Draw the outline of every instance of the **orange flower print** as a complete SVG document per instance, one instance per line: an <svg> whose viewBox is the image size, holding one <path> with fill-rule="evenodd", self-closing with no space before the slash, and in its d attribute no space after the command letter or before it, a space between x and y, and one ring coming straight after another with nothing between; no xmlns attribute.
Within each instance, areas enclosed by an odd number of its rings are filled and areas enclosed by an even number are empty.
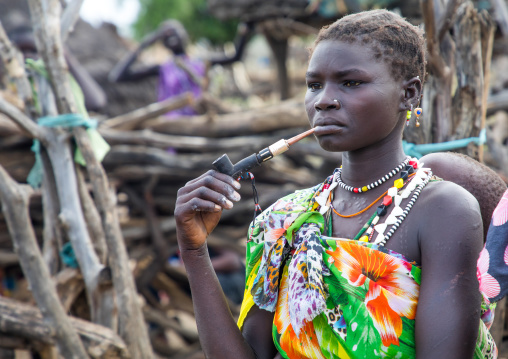
<svg viewBox="0 0 508 359"><path fill-rule="evenodd" d="M303 359L308 358L325 359L321 351L313 323L306 321L303 327L301 328L299 338L295 333L291 325L290 320L288 300L288 271L286 267L282 276L279 290L279 294L274 319L274 323L279 334L281 334L280 345L290 359L299 358Z"/></svg>
<svg viewBox="0 0 508 359"><path fill-rule="evenodd" d="M383 345L387 347L392 344L399 345L399 337L402 332L402 316L411 319L415 318L419 292L419 285L407 275L408 270L403 261L388 254L351 242L337 241L337 248L333 251L326 252L334 258L334 264L351 285L358 287L368 283L368 290L364 302L376 328L380 334Z"/></svg>

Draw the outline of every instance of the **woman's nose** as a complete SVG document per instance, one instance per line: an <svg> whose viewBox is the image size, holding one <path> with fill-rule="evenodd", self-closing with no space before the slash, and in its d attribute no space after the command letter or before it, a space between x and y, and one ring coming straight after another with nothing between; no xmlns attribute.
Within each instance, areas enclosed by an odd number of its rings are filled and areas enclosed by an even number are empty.
<svg viewBox="0 0 508 359"><path fill-rule="evenodd" d="M339 100L337 99L332 99L322 98L314 104L316 111L328 110L332 110L333 109L338 110L341 108L341 104Z"/></svg>

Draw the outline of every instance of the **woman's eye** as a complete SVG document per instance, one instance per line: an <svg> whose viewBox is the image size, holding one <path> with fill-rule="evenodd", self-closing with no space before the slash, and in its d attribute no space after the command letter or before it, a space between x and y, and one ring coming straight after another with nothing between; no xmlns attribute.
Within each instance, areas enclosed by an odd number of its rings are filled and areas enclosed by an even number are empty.
<svg viewBox="0 0 508 359"><path fill-rule="evenodd" d="M355 87L360 85L362 83L359 81L349 80L351 81L346 81L344 82L344 86L349 87Z"/></svg>
<svg viewBox="0 0 508 359"><path fill-rule="evenodd" d="M317 83L309 83L308 86L309 89L312 90L317 90L322 88L321 84Z"/></svg>

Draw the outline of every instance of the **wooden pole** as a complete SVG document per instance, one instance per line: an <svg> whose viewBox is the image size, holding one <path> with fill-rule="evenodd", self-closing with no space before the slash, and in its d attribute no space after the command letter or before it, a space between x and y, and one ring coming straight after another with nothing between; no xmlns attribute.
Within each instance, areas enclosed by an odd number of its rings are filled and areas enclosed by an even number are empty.
<svg viewBox="0 0 508 359"><path fill-rule="evenodd" d="M118 326L121 336L125 341L133 358L145 359L153 359L153 353L148 336L146 325L143 318L133 278L128 263L129 258L122 237L115 207L116 201L110 189L104 170L96 158L91 147L89 138L84 128L74 128L72 132L78 146L85 159L105 233L114 285L117 297L119 320ZM60 5L58 0L28 0L32 17L38 50L44 60L55 96L56 103L59 114L74 113L76 108L70 87L60 34ZM80 241L76 240L72 241L80 266L85 271L88 266L94 270L101 268L92 259L97 256L91 247L88 236L83 236ZM83 225L81 208L75 208L75 212L65 211L65 203L61 203L63 216L73 213L74 217L66 216L68 223L74 225L74 229L80 228L83 233L88 231ZM53 151L52 142L50 142L48 152L55 155L53 166L58 158ZM73 177L76 183L74 169L68 169L65 173ZM75 204L79 203L79 199L71 201ZM75 183L73 189L77 194L77 188ZM61 200L69 197L61 195ZM87 276L84 272L85 284Z"/></svg>
<svg viewBox="0 0 508 359"><path fill-rule="evenodd" d="M42 343L48 346L54 346L57 342L54 329L44 320L40 310L29 305L4 297L0 297L0 331L2 334L0 337L0 346L6 346L5 341L6 337L4 333L8 333L14 338L21 338L25 340L10 340L11 344L9 347L14 348L27 348L27 343ZM77 340L81 343L80 337L86 347L86 358L119 359L136 359L129 355L127 348L125 344L118 335L109 329L77 318L69 317L65 320L70 324L71 332L80 334ZM76 357L71 355L68 356L61 353L59 358L69 359ZM0 352L0 358L3 358Z"/></svg>
<svg viewBox="0 0 508 359"><path fill-rule="evenodd" d="M19 257L21 266L29 283L38 306L43 314L45 319L50 325L49 329L55 337L61 354L64 358L89 359L80 339L72 327L66 314L61 305L49 272L42 258L35 236L28 211L29 199L31 192L31 187L18 185L7 173L4 169L0 166L0 198L4 215L6 219L15 249Z"/></svg>

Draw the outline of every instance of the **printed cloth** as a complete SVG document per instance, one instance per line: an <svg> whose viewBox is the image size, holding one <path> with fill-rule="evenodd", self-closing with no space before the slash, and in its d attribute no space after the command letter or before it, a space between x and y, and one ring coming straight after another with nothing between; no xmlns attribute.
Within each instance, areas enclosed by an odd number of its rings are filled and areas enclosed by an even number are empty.
<svg viewBox="0 0 508 359"><path fill-rule="evenodd" d="M496 302L502 299L508 292L508 190L506 190L493 213L490 225L487 234L486 243L479 257L477 268L477 274L480 284L480 288L486 299L491 302Z"/></svg>
<svg viewBox="0 0 508 359"><path fill-rule="evenodd" d="M272 330L275 345L284 358L352 358L415 358L415 343L414 322L418 300L421 275L420 267L397 253L375 244L323 236L324 219L316 199L330 187L330 177L324 183L309 189L296 192L281 199L256 218L249 231L249 239L247 243L247 268L246 287L238 324L240 329L250 309L255 305L260 308L275 312ZM497 349L486 325L480 320L480 328L474 358L497 358ZM484 306L484 312L488 312L489 307Z"/></svg>
<svg viewBox="0 0 508 359"><path fill-rule="evenodd" d="M161 65L159 75L158 100L161 101L190 91L196 99L201 95L202 91L199 84L195 83L185 70L180 67L173 61L169 61ZM195 59L190 59L187 55L182 55L181 58L186 66L198 76L202 77L205 73L205 66L203 62ZM181 116L191 116L197 114L191 106L187 106L170 112L165 115L170 118L173 118Z"/></svg>

